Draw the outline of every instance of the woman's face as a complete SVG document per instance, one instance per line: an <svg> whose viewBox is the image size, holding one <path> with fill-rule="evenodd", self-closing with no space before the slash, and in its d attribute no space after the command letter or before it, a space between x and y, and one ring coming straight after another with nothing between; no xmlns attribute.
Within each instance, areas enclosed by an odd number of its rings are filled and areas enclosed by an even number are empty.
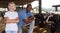
<svg viewBox="0 0 60 33"><path fill-rule="evenodd" d="M15 9L15 4L9 4L8 7L9 11L14 11Z"/></svg>

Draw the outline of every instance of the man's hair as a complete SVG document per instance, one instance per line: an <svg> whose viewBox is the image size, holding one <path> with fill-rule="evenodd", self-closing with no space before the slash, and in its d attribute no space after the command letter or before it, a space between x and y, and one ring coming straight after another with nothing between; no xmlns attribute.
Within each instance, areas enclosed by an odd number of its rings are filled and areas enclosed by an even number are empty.
<svg viewBox="0 0 60 33"><path fill-rule="evenodd" d="M31 4L27 4L27 7L32 6Z"/></svg>

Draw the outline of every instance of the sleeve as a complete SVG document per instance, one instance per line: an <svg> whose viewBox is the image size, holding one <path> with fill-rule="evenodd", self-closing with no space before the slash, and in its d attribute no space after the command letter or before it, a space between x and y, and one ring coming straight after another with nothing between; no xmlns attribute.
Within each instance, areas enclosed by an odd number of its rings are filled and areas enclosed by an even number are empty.
<svg viewBox="0 0 60 33"><path fill-rule="evenodd" d="M8 17L8 13L6 12L4 16L4 17Z"/></svg>
<svg viewBox="0 0 60 33"><path fill-rule="evenodd" d="M29 16L32 16L32 13L30 11Z"/></svg>
<svg viewBox="0 0 60 33"><path fill-rule="evenodd" d="M16 11L16 17L18 17L18 13Z"/></svg>
<svg viewBox="0 0 60 33"><path fill-rule="evenodd" d="M27 19L26 13L24 12L20 12L18 13L19 17L19 18L26 19Z"/></svg>
<svg viewBox="0 0 60 33"><path fill-rule="evenodd" d="M27 19L26 13L25 12L23 16L22 14L23 18L23 19Z"/></svg>

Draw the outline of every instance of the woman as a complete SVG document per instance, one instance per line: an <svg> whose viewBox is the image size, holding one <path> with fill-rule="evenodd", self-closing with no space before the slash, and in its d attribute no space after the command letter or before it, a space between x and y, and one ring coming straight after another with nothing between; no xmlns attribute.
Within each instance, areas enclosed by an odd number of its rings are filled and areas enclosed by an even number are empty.
<svg viewBox="0 0 60 33"><path fill-rule="evenodd" d="M5 15L4 16L6 25L5 30L6 33L17 33L18 32L18 28L17 24L19 21L18 17L18 13L14 11L15 9L15 3L14 2L10 2L8 5L8 9L9 11L5 13Z"/></svg>

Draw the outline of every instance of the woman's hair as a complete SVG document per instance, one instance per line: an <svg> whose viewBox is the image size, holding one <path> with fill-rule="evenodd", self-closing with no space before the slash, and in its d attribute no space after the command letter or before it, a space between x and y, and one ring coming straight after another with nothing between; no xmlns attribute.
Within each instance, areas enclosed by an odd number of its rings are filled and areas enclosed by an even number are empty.
<svg viewBox="0 0 60 33"><path fill-rule="evenodd" d="M15 3L13 2L9 2L8 5L10 4L14 4L15 6Z"/></svg>
<svg viewBox="0 0 60 33"><path fill-rule="evenodd" d="M16 6L14 2L9 2L8 5L9 7L9 4L14 4ZM16 10L16 7L15 8ZM8 10L9 10L9 9L8 8Z"/></svg>

